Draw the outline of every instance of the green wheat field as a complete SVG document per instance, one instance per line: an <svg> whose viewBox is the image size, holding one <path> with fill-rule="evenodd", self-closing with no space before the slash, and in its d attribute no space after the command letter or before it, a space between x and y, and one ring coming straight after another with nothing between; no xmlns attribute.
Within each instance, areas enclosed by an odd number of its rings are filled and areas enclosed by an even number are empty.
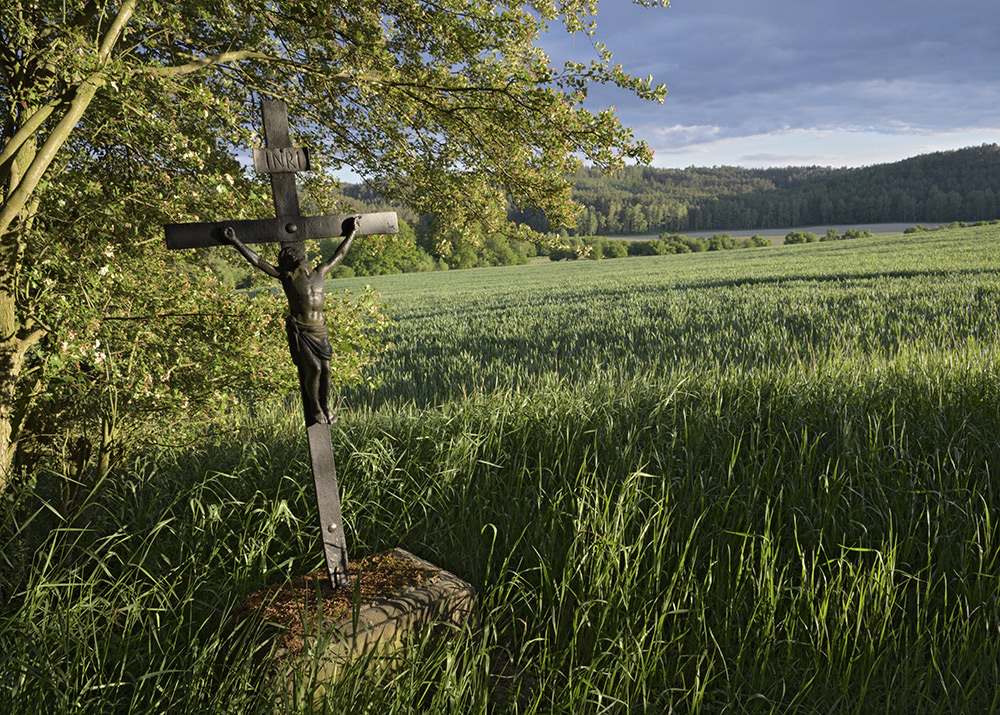
<svg viewBox="0 0 1000 715"><path fill-rule="evenodd" d="M348 536L355 558L401 545L470 581L480 593L475 622L443 644L414 643L397 670L350 674L317 702L308 690L281 692L269 675L270 639L234 614L245 594L321 565L306 445L295 400L251 406L195 445L150 447L96 489L83 513L52 528L47 507L17 517L21 535L42 534L21 554L23 587L0 617L0 713L192 713L742 713L979 713L1000 709L1000 226L987 226L871 239L672 256L530 265L330 282L331 290L373 284L393 322L378 369L379 385L345 390L334 435Z"/></svg>

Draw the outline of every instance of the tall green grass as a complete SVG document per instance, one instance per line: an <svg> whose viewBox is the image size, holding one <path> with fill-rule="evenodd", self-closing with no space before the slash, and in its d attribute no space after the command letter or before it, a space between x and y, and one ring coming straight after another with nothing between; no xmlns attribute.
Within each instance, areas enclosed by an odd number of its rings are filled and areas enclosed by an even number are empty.
<svg viewBox="0 0 1000 715"><path fill-rule="evenodd" d="M970 342L993 343L997 334L1000 254L995 226L959 232L725 252L542 265L366 279L382 292L388 313L398 322L387 338L392 345L378 367L383 387L348 390L344 395L349 406L413 403L428 406L498 389L528 391L549 385L726 371L766 374L793 366L890 359L902 352L950 352Z"/></svg>
<svg viewBox="0 0 1000 715"><path fill-rule="evenodd" d="M5 561L23 568L6 582L12 595L0 616L0 712L271 712L277 697L283 711L371 712L988 712L1000 705L999 568L1000 353L995 232L968 230L907 239L850 242L856 253L830 252L826 245L487 271L393 278L380 285L397 322L379 393L352 394L334 436L350 542L357 555L401 545L470 580L479 590L478 622L441 647L414 645L402 669L345 679L316 704L303 692L283 696L270 684L265 634L233 617L235 606L247 592L319 565L318 530L297 410L276 407L195 448L151 450L105 483L73 514L54 514L55 499L7 513Z"/></svg>

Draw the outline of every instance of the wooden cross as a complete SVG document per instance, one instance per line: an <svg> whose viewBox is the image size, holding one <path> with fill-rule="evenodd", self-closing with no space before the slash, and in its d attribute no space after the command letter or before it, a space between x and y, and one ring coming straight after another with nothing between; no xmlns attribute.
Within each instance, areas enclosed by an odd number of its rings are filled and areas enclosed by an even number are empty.
<svg viewBox="0 0 1000 715"><path fill-rule="evenodd" d="M262 106L266 148L254 150L255 170L270 175L276 215L274 219L203 223L169 224L164 227L168 250L225 245L232 245L255 267L280 280L289 302L289 315L286 321L290 350L298 370L327 571L333 588L348 585L348 558L329 425L335 420L329 409L329 363L331 352L326 325L322 315L324 278L327 272L342 260L356 235L398 233L397 215L393 212L357 215L301 216L294 173L310 169L307 149L291 146L286 106L282 101L264 100ZM332 258L313 267L309 263L303 242L310 239L345 236ZM245 244L278 241L281 245L278 264L273 266L262 259Z"/></svg>

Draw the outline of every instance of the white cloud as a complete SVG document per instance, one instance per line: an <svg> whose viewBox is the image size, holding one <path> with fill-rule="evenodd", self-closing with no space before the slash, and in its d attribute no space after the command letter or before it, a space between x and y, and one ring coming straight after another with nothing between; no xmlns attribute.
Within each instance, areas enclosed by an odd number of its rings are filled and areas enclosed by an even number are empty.
<svg viewBox="0 0 1000 715"><path fill-rule="evenodd" d="M900 132L890 133L861 128L849 129L786 130L747 136L723 137L657 151L652 165L663 168L730 165L758 168L780 166L816 166L853 167L893 162L917 155L1000 141L1000 130L940 132Z"/></svg>

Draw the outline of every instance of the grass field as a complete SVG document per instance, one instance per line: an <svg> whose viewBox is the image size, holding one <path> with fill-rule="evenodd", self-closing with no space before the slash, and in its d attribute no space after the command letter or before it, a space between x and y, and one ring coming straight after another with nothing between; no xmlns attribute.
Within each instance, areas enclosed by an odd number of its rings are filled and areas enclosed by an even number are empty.
<svg viewBox="0 0 1000 715"><path fill-rule="evenodd" d="M357 555L403 546L470 580L480 592L478 624L440 648L415 646L400 670L346 680L315 709L349 713L600 712L989 712L1000 707L1000 360L1000 230L984 227L896 237L710 253L372 278L394 320L377 390L349 390L335 437L349 538ZM272 712L275 695L268 685L267 640L232 615L245 593L317 566L321 559L304 442L295 410L274 406L243 417L238 429L195 448L152 450L102 484L83 513L62 520L45 507L18 515L24 545L15 595L0 616L0 712ZM282 712L309 712L315 705L301 693L281 701Z"/></svg>
<svg viewBox="0 0 1000 715"><path fill-rule="evenodd" d="M412 403L422 406L439 404L472 393L491 393L498 389L532 390L544 385L659 379L670 374L678 379L733 371L758 375L835 366L855 367L879 365L909 356L950 354L976 346L989 348L996 327L1000 249L995 227L936 234L796 246L674 256L563 263L337 281L336 286L354 289L373 284L398 325L389 339L395 344L378 368L385 385L375 392L356 390L346 396L352 406Z"/></svg>

